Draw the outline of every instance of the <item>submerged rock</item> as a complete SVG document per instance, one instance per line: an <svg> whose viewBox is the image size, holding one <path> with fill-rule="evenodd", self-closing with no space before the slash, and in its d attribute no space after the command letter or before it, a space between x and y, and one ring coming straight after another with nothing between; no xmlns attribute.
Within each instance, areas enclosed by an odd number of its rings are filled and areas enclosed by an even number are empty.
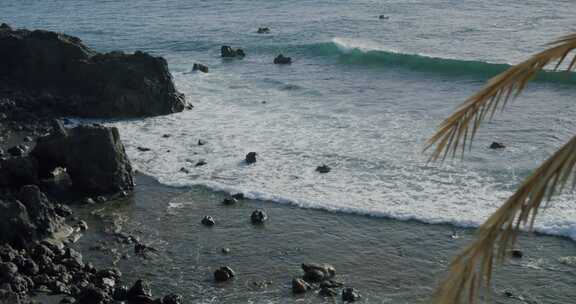
<svg viewBox="0 0 576 304"><path fill-rule="evenodd" d="M328 173L332 170L331 169L329 166L325 165L321 165L316 168L316 171L320 173Z"/></svg>
<svg viewBox="0 0 576 304"><path fill-rule="evenodd" d="M237 200L241 200L245 198L245 197L243 193L238 193L231 195L231 197Z"/></svg>
<svg viewBox="0 0 576 304"><path fill-rule="evenodd" d="M261 209L256 209L258 210L253 211L251 215L251 220L252 224L263 224L268 218L268 217L265 211Z"/></svg>
<svg viewBox="0 0 576 304"><path fill-rule="evenodd" d="M350 287L348 288L343 289L342 294L342 300L345 302L354 302L360 299L362 297L361 296L357 290L353 288Z"/></svg>
<svg viewBox="0 0 576 304"><path fill-rule="evenodd" d="M208 73L209 72L209 68L206 65L198 63L194 63L193 66L192 70L195 71L200 71L204 73Z"/></svg>
<svg viewBox="0 0 576 304"><path fill-rule="evenodd" d="M12 30L8 28L0 31L0 73L0 78L6 78L32 92L46 92L56 97L65 98L50 98L49 109L57 114L90 117L136 117L168 114L183 111L186 103L183 95L176 90L165 59L138 51L133 54L126 54L122 52L99 53L85 46L79 38L55 32L40 30Z"/></svg>
<svg viewBox="0 0 576 304"><path fill-rule="evenodd" d="M513 249L511 250L510 251L510 255L514 258L522 258L523 256L523 252L521 250L517 249Z"/></svg>
<svg viewBox="0 0 576 304"><path fill-rule="evenodd" d="M215 281L220 282L228 281L228 280L232 279L235 275L234 271L228 266L224 266L217 269L214 273L214 277Z"/></svg>
<svg viewBox="0 0 576 304"><path fill-rule="evenodd" d="M245 54L243 50L239 48L238 49L234 49L229 46L225 46L227 45L221 47L221 57L228 58L238 57L241 58L245 57Z"/></svg>
<svg viewBox="0 0 576 304"><path fill-rule="evenodd" d="M257 31L258 34L266 34L270 33L270 28L266 27L259 27Z"/></svg>
<svg viewBox="0 0 576 304"><path fill-rule="evenodd" d="M291 64L292 62L292 61L291 57L286 57L282 54L280 54L273 60L274 64Z"/></svg>
<svg viewBox="0 0 576 304"><path fill-rule="evenodd" d="M213 226L215 225L215 221L213 217L211 216L204 216L202 220L201 221L202 224L206 226Z"/></svg>
<svg viewBox="0 0 576 304"><path fill-rule="evenodd" d="M334 267L332 265L328 264L304 263L301 266L304 272L304 279L309 282L321 282L330 279L334 277L336 272Z"/></svg>
<svg viewBox="0 0 576 304"><path fill-rule="evenodd" d="M502 143L496 142L492 142L492 144L488 147L491 149L504 149L506 146Z"/></svg>

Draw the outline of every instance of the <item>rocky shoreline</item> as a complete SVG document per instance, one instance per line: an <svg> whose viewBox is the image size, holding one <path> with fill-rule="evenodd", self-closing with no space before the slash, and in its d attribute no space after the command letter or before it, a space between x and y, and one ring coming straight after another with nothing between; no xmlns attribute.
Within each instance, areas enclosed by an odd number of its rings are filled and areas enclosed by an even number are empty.
<svg viewBox="0 0 576 304"><path fill-rule="evenodd" d="M176 90L164 59L141 52L126 54L119 52L101 54L85 46L78 38L59 33L39 30L12 29L8 24L0 24L0 303L35 303L34 297L39 294L53 294L62 295L61 303L110 303L114 302L178 304L182 302L182 296L173 294L154 299L147 281L138 280L129 288L123 283L119 269L96 269L91 263L83 261L82 254L70 247L82 231L88 229L86 222L74 216L69 204L85 203L96 204L129 196L134 188L133 171L117 129L96 125L65 128L66 117L119 118L165 115L189 108L183 95ZM132 239L137 253L146 251L149 247Z"/></svg>

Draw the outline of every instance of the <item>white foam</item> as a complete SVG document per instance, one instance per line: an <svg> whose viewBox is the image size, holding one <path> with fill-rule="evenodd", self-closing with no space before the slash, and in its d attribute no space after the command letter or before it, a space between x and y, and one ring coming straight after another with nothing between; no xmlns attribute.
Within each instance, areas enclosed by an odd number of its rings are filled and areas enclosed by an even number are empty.
<svg viewBox="0 0 576 304"><path fill-rule="evenodd" d="M121 135L134 166L168 185L178 186L201 185L230 193L243 192L248 198L264 200L310 208L406 220L413 219L428 223L447 223L467 227L478 227L508 196L521 179L513 169L519 164L511 162L525 153L534 153L529 149L510 149L511 156L489 164L484 155L472 155L480 160L461 163L427 166L427 156L420 153L424 141L439 121L438 117L425 116L427 112L392 111L375 104L360 107L352 101L336 103L332 100L301 99L284 91L243 86L242 80L228 74L216 74L192 80L190 74L175 74L178 85L195 103L194 110L167 116L112 123L121 129ZM535 228L539 232L567 236L576 240L576 209L573 205L574 195L564 195L556 200L551 207L539 215ZM251 151L258 152L258 162L252 166L243 163L244 156ZM315 173L315 167L324 163L332 167L330 174ZM201 159L207 160L207 165L194 168L194 163ZM149 152L138 151L137 146L152 148ZM202 146L196 145L200 138L208 143ZM181 172L181 167L186 167L190 173ZM260 100L270 100L264 106ZM168 139L162 134L172 134Z"/></svg>

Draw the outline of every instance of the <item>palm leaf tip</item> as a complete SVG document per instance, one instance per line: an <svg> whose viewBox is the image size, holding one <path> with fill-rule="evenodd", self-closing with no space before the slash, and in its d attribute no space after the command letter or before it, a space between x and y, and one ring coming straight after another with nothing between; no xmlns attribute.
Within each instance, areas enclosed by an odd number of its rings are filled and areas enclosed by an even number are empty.
<svg viewBox="0 0 576 304"><path fill-rule="evenodd" d="M443 121L435 133L427 142L424 151L434 148L429 160L444 159L449 156L455 157L459 151L463 156L466 147L470 147L478 129L483 121L488 118L492 118L497 109L503 109L509 101L519 95L524 89L529 81L542 69L552 63L556 63L555 70L561 66L576 47L576 33L561 38L551 43L549 48L533 56L527 60L510 68L502 73L490 79L483 88L464 102L453 114ZM576 68L576 56L572 56L566 70L571 71Z"/></svg>
<svg viewBox="0 0 576 304"><path fill-rule="evenodd" d="M481 286L490 287L492 271L494 262L503 262L509 249L513 248L519 232L522 227L532 228L537 212L545 199L550 198L551 194L559 192L570 179L574 180L576 165L576 136L574 136L547 160L531 175L526 179L519 188L480 228L478 239L468 247L454 259L450 266L449 274L436 291L433 303L441 304L473 303L481 290Z"/></svg>

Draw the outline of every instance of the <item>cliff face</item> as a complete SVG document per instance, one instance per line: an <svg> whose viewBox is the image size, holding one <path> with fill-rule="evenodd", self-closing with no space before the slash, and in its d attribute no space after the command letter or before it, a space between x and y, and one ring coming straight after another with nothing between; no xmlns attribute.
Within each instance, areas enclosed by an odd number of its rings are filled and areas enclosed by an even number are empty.
<svg viewBox="0 0 576 304"><path fill-rule="evenodd" d="M176 90L166 62L162 57L155 57L143 52L128 54L117 52L101 54L85 46L79 38L53 32L40 30L31 31L21 29L15 30L4 24L0 28L0 82L26 90L32 94L51 96L50 105L54 111L67 115L86 117L101 117L108 118L137 117L163 115L183 111L186 105L184 95Z"/></svg>

